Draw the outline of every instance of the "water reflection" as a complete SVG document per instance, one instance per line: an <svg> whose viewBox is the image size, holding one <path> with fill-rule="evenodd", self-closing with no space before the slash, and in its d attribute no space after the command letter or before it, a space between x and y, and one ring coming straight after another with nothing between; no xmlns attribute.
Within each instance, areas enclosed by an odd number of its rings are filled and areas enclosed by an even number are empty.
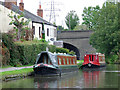
<svg viewBox="0 0 120 90"><path fill-rule="evenodd" d="M75 87L76 85L77 77L74 77L79 73L77 72L72 72L74 73L70 73L68 76L68 74L66 75L62 75L62 77L57 76L51 77L35 77L34 79L35 87L38 88L66 88Z"/></svg>
<svg viewBox="0 0 120 90"><path fill-rule="evenodd" d="M104 75L106 74L102 73L101 74L100 76L100 71L83 71L84 81L84 87L87 88L94 87L94 88L99 86L100 82L104 79Z"/></svg>

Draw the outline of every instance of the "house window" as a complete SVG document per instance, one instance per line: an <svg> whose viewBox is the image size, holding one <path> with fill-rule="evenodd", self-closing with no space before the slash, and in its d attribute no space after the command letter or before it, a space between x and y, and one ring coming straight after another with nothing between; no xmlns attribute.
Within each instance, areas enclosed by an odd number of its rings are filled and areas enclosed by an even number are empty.
<svg viewBox="0 0 120 90"><path fill-rule="evenodd" d="M47 36L49 36L49 28L47 28Z"/></svg>
<svg viewBox="0 0 120 90"><path fill-rule="evenodd" d="M39 38L41 38L41 32L40 34L41 30L41 27L39 27Z"/></svg>
<svg viewBox="0 0 120 90"><path fill-rule="evenodd" d="M33 28L33 35L35 35L35 26L31 27Z"/></svg>
<svg viewBox="0 0 120 90"><path fill-rule="evenodd" d="M54 37L57 37L57 31L58 30L54 29Z"/></svg>

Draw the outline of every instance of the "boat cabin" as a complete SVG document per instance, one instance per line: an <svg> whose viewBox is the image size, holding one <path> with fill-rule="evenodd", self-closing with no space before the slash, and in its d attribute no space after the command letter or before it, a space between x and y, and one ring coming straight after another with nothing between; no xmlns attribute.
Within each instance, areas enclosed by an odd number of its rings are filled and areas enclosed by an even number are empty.
<svg viewBox="0 0 120 90"><path fill-rule="evenodd" d="M84 61L83 65L90 63L96 65L100 65L101 63L105 63L105 55L103 54L86 54L84 57Z"/></svg>
<svg viewBox="0 0 120 90"><path fill-rule="evenodd" d="M94 54L86 54L84 57L84 64L93 63L98 64L96 65L100 65L99 60L99 59L98 55Z"/></svg>
<svg viewBox="0 0 120 90"><path fill-rule="evenodd" d="M76 56L74 56L66 54L55 54L50 52L44 51L39 54L38 55L36 62L36 64L40 64L41 63L51 65L53 65L57 67L60 65L76 65L77 63L77 61Z"/></svg>

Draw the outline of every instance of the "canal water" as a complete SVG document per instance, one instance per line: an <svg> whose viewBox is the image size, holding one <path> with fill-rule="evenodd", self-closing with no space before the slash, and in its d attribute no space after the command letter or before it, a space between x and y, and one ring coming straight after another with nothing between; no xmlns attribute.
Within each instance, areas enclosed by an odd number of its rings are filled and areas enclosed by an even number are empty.
<svg viewBox="0 0 120 90"><path fill-rule="evenodd" d="M2 88L117 88L119 87L120 75L119 65L107 65L106 68L95 69L89 70L79 70L78 72L74 72L64 75L60 76L62 77L57 76L47 77L40 77L38 76L34 77L30 77L22 79L5 82L2 82Z"/></svg>

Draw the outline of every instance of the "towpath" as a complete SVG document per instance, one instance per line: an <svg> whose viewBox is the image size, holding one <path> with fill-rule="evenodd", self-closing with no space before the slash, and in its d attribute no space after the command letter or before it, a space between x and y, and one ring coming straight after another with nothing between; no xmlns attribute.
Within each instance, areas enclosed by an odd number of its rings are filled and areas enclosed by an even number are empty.
<svg viewBox="0 0 120 90"><path fill-rule="evenodd" d="M0 68L0 72L10 71L23 69L26 68L33 68L33 66L27 66L23 67L16 67L4 68Z"/></svg>

